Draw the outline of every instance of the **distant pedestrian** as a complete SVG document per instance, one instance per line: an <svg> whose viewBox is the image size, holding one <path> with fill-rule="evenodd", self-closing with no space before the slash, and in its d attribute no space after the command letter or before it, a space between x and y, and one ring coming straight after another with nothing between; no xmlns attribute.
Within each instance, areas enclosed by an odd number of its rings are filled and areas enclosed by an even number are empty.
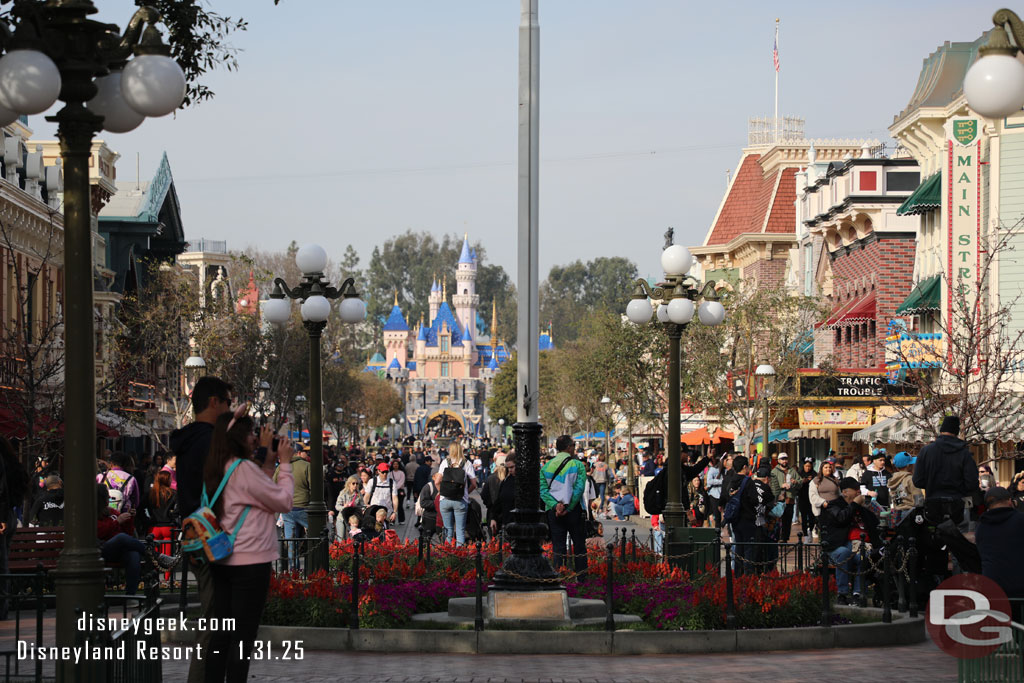
<svg viewBox="0 0 1024 683"><path fill-rule="evenodd" d="M575 443L570 435L561 435L556 441L557 455L540 470L540 490L541 502L547 514L548 525L551 532L554 566L559 567L564 565L567 554L566 538L571 536L573 547L574 572L581 578L586 573L587 565L585 524L586 518L584 495L586 484L586 472L583 463L574 457Z"/></svg>
<svg viewBox="0 0 1024 683"><path fill-rule="evenodd" d="M924 489L926 510L939 521L946 516L959 525L964 521L963 498L975 494L979 489L979 479L976 464L965 442L959 438L960 418L954 415L943 418L938 437L922 448L918 455L912 479L915 486Z"/></svg>

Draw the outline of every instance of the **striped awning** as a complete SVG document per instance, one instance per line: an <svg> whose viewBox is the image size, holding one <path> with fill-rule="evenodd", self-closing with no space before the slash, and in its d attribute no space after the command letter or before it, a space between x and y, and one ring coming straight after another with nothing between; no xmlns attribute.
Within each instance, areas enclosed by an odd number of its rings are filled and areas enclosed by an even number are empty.
<svg viewBox="0 0 1024 683"><path fill-rule="evenodd" d="M922 443L929 442L935 437L935 433L927 433L919 428L911 418L897 415L881 421L871 426L854 432L852 436L852 440L869 443L879 442L886 443Z"/></svg>
<svg viewBox="0 0 1024 683"><path fill-rule="evenodd" d="M994 441L1013 442L1024 441L1024 396L1008 393L990 401L986 407L987 416L979 419L976 423L962 417L962 438L971 443L982 443ZM921 421L910 415L896 415L853 433L852 439L859 442L906 443L928 443L936 437L942 417L939 411L934 419L934 431L921 428ZM911 411L919 416L924 407L917 405Z"/></svg>
<svg viewBox="0 0 1024 683"><path fill-rule="evenodd" d="M919 186L898 208L896 212L898 216L911 215L917 215L940 208L942 204L941 197L941 173L936 173L923 181Z"/></svg>

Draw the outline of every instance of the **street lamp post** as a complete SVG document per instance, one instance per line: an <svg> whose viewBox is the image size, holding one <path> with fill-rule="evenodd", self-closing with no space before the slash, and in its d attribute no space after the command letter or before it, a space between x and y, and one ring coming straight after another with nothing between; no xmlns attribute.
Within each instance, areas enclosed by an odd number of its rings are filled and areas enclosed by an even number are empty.
<svg viewBox="0 0 1024 683"><path fill-rule="evenodd" d="M769 412L769 400L770 390L769 383L776 374L774 367L768 363L761 363L755 370L755 376L762 378L762 384L761 389L763 400L762 441L762 453L766 458L769 454L770 419Z"/></svg>
<svg viewBox="0 0 1024 683"><path fill-rule="evenodd" d="M342 430L344 410L340 406L335 409L335 422L339 449L342 445Z"/></svg>
<svg viewBox="0 0 1024 683"><path fill-rule="evenodd" d="M395 436L397 419L393 417L390 420L391 429L390 427L390 439L393 443L396 437Z"/></svg>
<svg viewBox="0 0 1024 683"><path fill-rule="evenodd" d="M343 322L354 324L363 321L366 313L365 305L355 290L353 278L348 278L337 288L331 285L324 274L327 264L327 254L318 244L306 244L296 252L296 263L303 276L298 286L290 288L282 278L275 278L274 289L263 311L269 323L284 324L291 316L291 300L302 300L301 315L309 337L309 390L310 472L309 537L319 539L326 525L327 511L323 497L323 399L321 381L321 337L331 310L331 301L340 298L339 313Z"/></svg>
<svg viewBox="0 0 1024 683"><path fill-rule="evenodd" d="M126 132L140 125L146 116L159 117L175 111L185 99L186 80L155 26L162 18L152 7L137 8L122 35L116 26L87 18L98 11L90 0L50 0L50 2L14 2L0 22L0 45L5 53L0 60L0 125L9 125L21 115L42 114L59 99L66 104L49 120L57 122L64 176L64 286L63 303L65 338L74 341L65 347L65 393L66 397L65 438L65 542L54 574L57 596L57 646L68 647L75 645L75 611L94 612L103 601L103 565L95 541L95 411L92 208L89 176L93 136L100 131ZM67 661L57 666L58 680L71 678L74 662Z"/></svg>
<svg viewBox="0 0 1024 683"><path fill-rule="evenodd" d="M608 396L603 396L600 402L606 414L607 420L605 424L605 452L606 460L608 460L610 456L610 442L611 420L614 408L612 401Z"/></svg>
<svg viewBox="0 0 1024 683"><path fill-rule="evenodd" d="M1024 24L1017 14L1008 9L1000 9L993 16L994 29L990 33L988 43L979 49L979 57L967 72L963 84L963 92L971 109L988 118L1001 119L1019 112L1024 106L1024 65L1017 58L1018 49L1024 44ZM1010 43L1005 26L1009 26L1015 44Z"/></svg>
<svg viewBox="0 0 1024 683"><path fill-rule="evenodd" d="M499 430L499 442L504 445L505 439L505 426L506 422L503 417L498 420Z"/></svg>
<svg viewBox="0 0 1024 683"><path fill-rule="evenodd" d="M361 444L362 440L361 433L362 435L362 426L366 418L365 414L359 414L357 418L357 430L356 434L358 443Z"/></svg>
<svg viewBox="0 0 1024 683"><path fill-rule="evenodd" d="M702 324L715 327L725 320L725 311L715 292L713 280L703 285L688 273L692 265L693 259L688 249L681 245L672 245L663 251L661 261L666 281L653 288L643 279L637 280L632 299L626 309L627 317L636 324L644 324L650 321L652 312L651 299L660 301L656 319L663 324L669 339L669 375L667 459L668 497L664 517L671 533L686 526L686 513L681 503L680 415L681 411L680 388L680 342L683 331L692 320L695 313Z"/></svg>
<svg viewBox="0 0 1024 683"><path fill-rule="evenodd" d="M307 399L305 395L300 394L295 397L294 401L296 405L296 410L295 410L297 425L297 439L300 444L302 443L302 437L305 406L307 402Z"/></svg>

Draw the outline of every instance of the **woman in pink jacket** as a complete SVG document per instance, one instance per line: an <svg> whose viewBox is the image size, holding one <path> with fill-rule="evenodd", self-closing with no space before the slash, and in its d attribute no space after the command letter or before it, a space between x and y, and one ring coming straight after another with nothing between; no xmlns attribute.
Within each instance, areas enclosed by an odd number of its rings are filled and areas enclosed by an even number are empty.
<svg viewBox="0 0 1024 683"><path fill-rule="evenodd" d="M293 451L289 443L281 441L277 452L266 453L273 440L273 431L265 425L259 435L259 451L265 458L261 467L253 458L257 443L254 420L240 411L221 415L217 420L204 470L204 483L207 493L212 496L219 486L226 470L237 460L243 460L232 473L213 508L223 529L236 534L232 555L211 566L214 586L214 616L219 619L235 619L236 631L214 631L206 657L205 680L211 682L244 682L248 674L248 662L268 594L272 563L279 558L279 546L274 514L291 511L293 495L291 463ZM277 483L271 478L278 461L280 465ZM248 512L237 530L238 521L248 507Z"/></svg>

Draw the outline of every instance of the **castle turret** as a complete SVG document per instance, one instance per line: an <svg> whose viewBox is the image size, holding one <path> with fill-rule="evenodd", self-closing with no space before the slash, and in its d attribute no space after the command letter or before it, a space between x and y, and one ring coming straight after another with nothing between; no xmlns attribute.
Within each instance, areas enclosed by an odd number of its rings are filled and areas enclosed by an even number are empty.
<svg viewBox="0 0 1024 683"><path fill-rule="evenodd" d="M436 279L436 274L432 279L432 284L430 294L428 298L429 308L429 318L428 323L432 323L436 316L438 308L442 300L441 287Z"/></svg>
<svg viewBox="0 0 1024 683"><path fill-rule="evenodd" d="M476 327L476 314L479 303L479 297L476 292L475 285L477 274L477 265L475 253L470 247L468 240L468 234L465 234L461 253L456 272L456 290L452 297L452 301L456 317L463 329L469 331Z"/></svg>
<svg viewBox="0 0 1024 683"><path fill-rule="evenodd" d="M409 337L409 328L398 304L396 291L392 310L383 327L383 336L386 353L386 358L389 365L397 362L401 369L406 369Z"/></svg>

